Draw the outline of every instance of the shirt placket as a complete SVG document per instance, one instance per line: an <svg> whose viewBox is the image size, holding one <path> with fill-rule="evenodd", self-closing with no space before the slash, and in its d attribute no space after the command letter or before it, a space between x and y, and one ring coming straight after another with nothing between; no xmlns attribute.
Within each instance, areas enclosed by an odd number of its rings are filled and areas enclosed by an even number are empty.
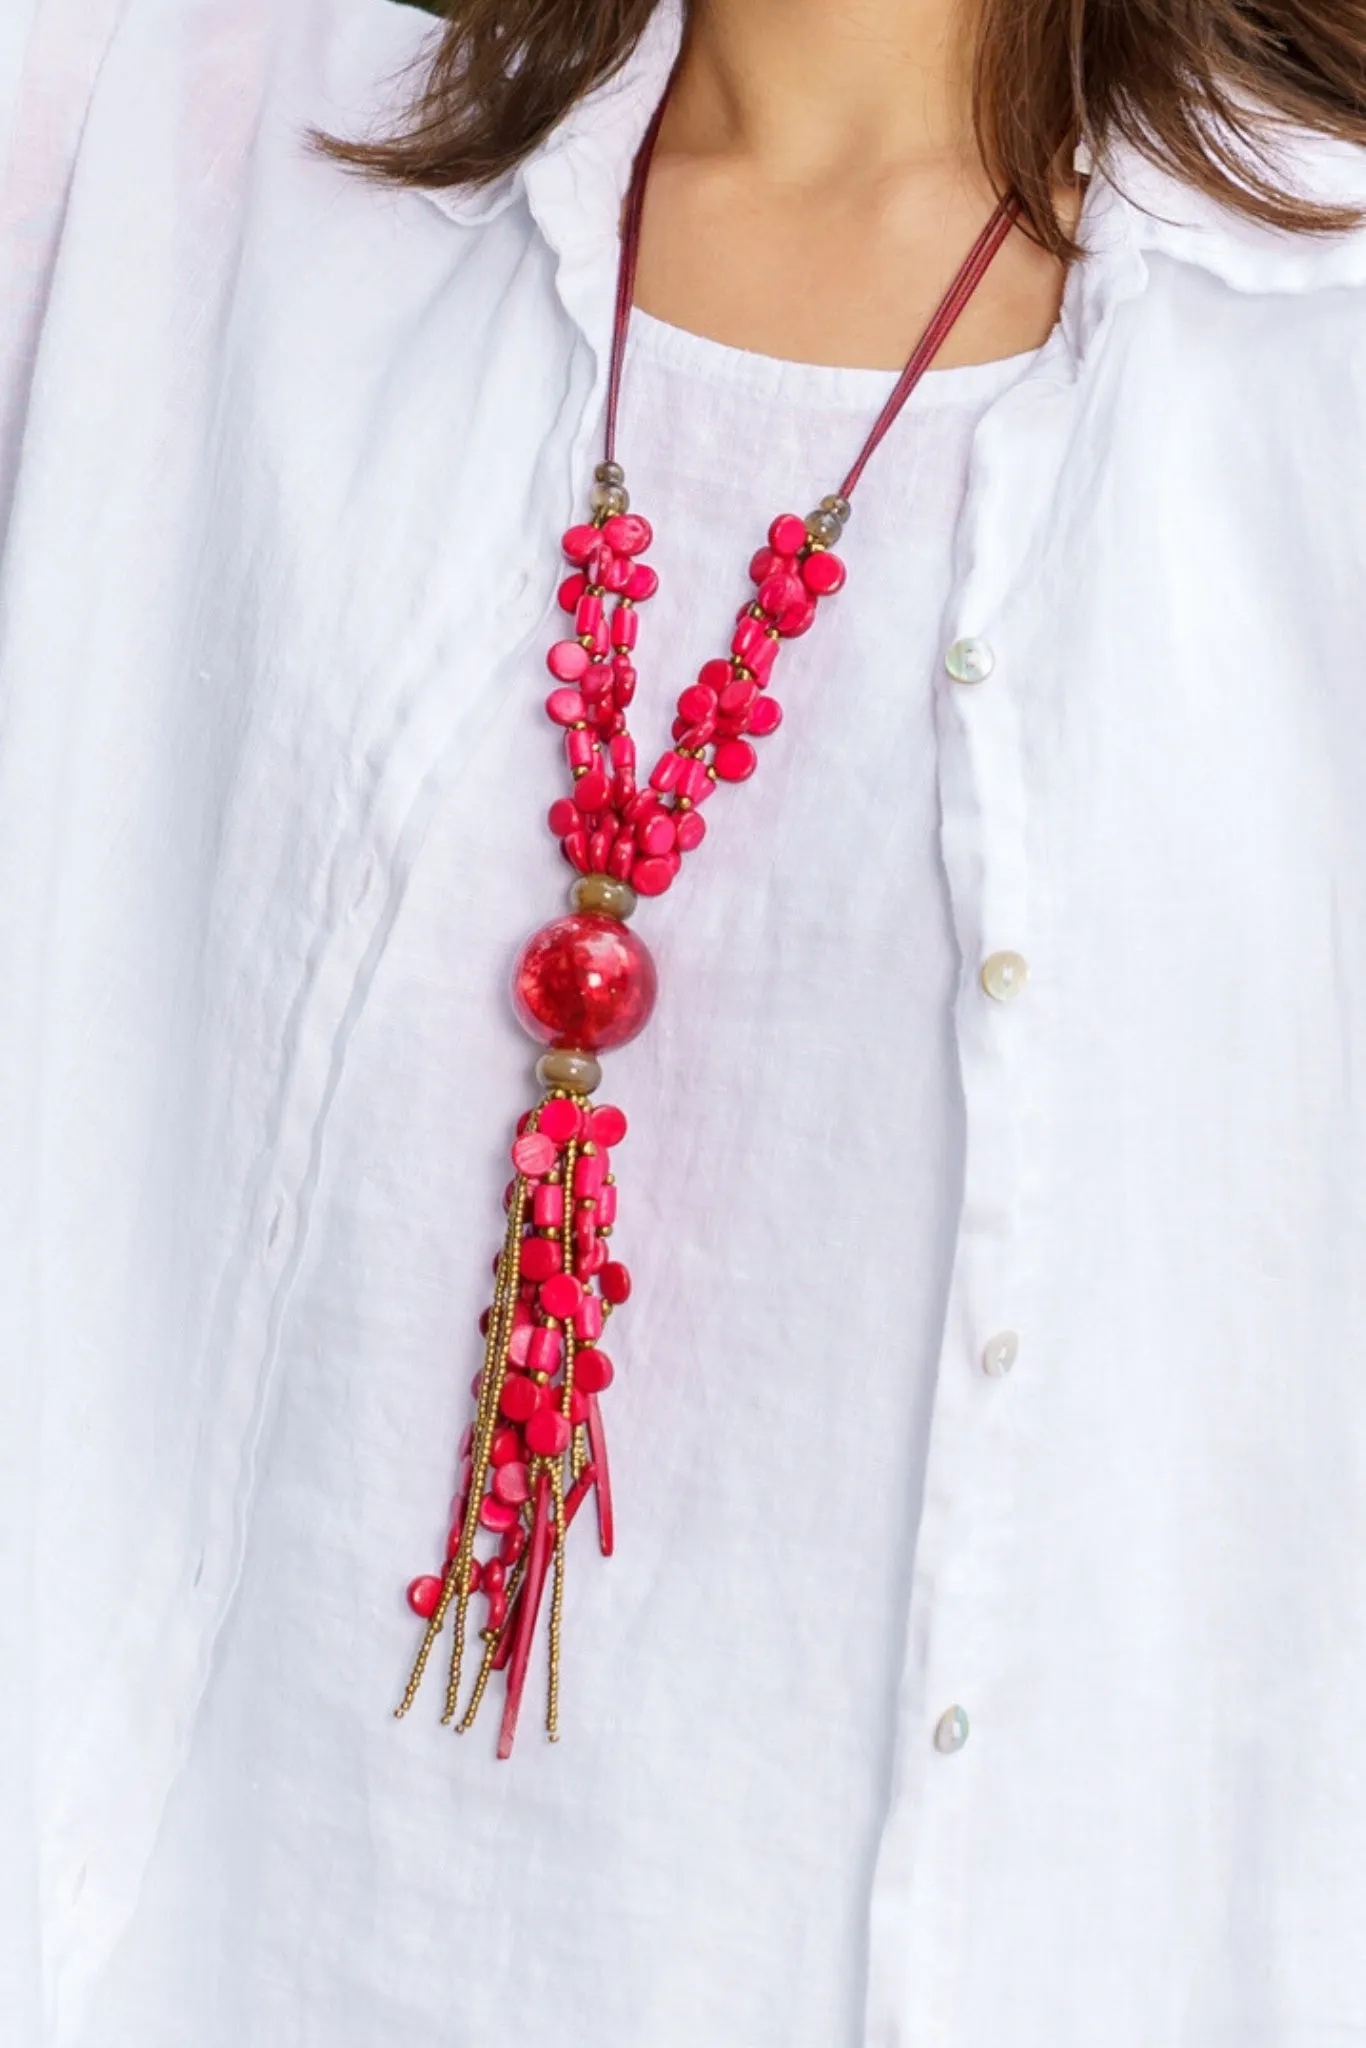
<svg viewBox="0 0 1366 2048"><path fill-rule="evenodd" d="M955 2027L965 1917L972 1909L967 1850L984 1749L1009 1739L1008 1713L997 1683L1011 1559L1017 1542L1015 1483L1022 1438L1015 1406L1031 1370L1029 1299L1037 1267L1030 1185L1046 1135L1038 1129L1041 994L1049 976L1031 917L1026 725L1034 634L1030 560L1073 403L1072 383L1044 364L985 417L977 437L958 542L955 586L945 614L937 709L942 852L961 960L955 1020L965 1111L964 1195L938 1370L897 1717L897 1753L872 1896L866 2048L965 2048Z"/></svg>

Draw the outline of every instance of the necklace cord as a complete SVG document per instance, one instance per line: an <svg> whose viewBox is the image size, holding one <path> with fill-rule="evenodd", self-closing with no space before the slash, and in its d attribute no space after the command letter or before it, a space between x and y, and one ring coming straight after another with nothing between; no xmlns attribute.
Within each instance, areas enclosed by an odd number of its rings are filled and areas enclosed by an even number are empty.
<svg viewBox="0 0 1366 2048"><path fill-rule="evenodd" d="M922 334L839 490L841 498L849 500L869 460L889 431L967 305L1020 214L1020 200L1012 192L1001 199L969 251ZM606 411L604 454L607 463L615 460L617 424L626 348L638 266L642 221L649 172L669 98L667 91L654 114L635 158L623 214Z"/></svg>

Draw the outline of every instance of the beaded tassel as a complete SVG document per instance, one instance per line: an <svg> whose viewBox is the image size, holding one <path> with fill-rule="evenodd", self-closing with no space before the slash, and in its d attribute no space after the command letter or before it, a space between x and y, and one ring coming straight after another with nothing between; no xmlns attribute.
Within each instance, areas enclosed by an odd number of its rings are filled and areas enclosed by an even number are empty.
<svg viewBox="0 0 1366 2048"><path fill-rule="evenodd" d="M611 1360L599 1344L607 1316L630 1295L629 1271L608 1255L617 1202L610 1151L626 1134L625 1116L612 1106L594 1107L585 1092L558 1087L523 1119L511 1151L515 1173L506 1195L508 1219L503 1248L496 1262L494 1298L483 1318L485 1361L472 1386L478 1409L462 1449L462 1470L448 1535L445 1572L413 1580L407 1598L428 1624L398 1714L411 1708L439 1636L453 1613L453 1635L443 1723L457 1721L472 1601L483 1597L482 1659L460 1730L472 1726L494 1671L508 1670L499 1756L510 1755L547 1579L551 1584L548 1734L557 1740L566 1533L590 1492L597 1496L601 1548L611 1550L611 1507L598 1396L614 1378Z"/></svg>

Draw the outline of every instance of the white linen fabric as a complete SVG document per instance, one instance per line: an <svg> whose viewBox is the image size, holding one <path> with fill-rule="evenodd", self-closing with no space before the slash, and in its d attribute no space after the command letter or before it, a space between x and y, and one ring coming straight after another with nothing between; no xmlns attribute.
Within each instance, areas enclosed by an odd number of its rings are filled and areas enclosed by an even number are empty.
<svg viewBox="0 0 1366 2048"><path fill-rule="evenodd" d="M1366 1694L1365 697L1359 672L1366 235L1296 240L1238 222L1125 156L1097 166L1059 328L1032 362L933 382L871 470L846 543L851 585L779 671L788 715L750 789L717 797L691 872L639 920L663 971L657 1022L609 1071L634 1130L621 1156L623 1250L637 1274L610 1401L623 1539L616 1559L574 1554L563 1742L545 1746L530 1711L515 1760L389 1710L414 1637L396 1588L438 1545L525 1047L499 996L513 944L561 900L556 851L538 820L562 776L540 709L561 531L581 506L600 432L619 196L678 34L665 8L637 57L515 175L484 195L378 192L302 149L303 126L374 119L430 26L376 0L39 0L25 52L0 229L0 889L4 1264L0 1407L0 2013L22 2048L488 2048L508 2040L581 2048L1339 2048L1366 2040L1366 1785L1358 1745ZM696 438L727 364L819 467L858 434L865 387L830 380L798 430L804 373L748 363L639 323L625 452L675 594L646 616L641 728L719 635L771 477ZM1366 197L1361 155L1300 137L1285 146L1306 190ZM665 518L674 492L719 488L712 535Z"/></svg>

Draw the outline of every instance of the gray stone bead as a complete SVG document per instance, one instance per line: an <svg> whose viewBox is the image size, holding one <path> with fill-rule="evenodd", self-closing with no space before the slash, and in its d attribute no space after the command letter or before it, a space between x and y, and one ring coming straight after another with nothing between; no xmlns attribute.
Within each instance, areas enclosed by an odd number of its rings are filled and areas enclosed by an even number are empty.
<svg viewBox="0 0 1366 2048"><path fill-rule="evenodd" d="M828 547L834 545L840 538L842 529L840 521L834 513L821 509L809 514L805 522L807 532L812 540Z"/></svg>
<svg viewBox="0 0 1366 2048"><path fill-rule="evenodd" d="M637 895L628 883L600 874L578 876L570 888L571 906L578 911L610 916L622 921L629 919L637 905Z"/></svg>
<svg viewBox="0 0 1366 2048"><path fill-rule="evenodd" d="M624 487L618 484L595 483L590 494L590 504L594 513L611 517L626 513L629 509L629 496Z"/></svg>
<svg viewBox="0 0 1366 2048"><path fill-rule="evenodd" d="M600 1064L591 1054L561 1049L552 1049L539 1059L536 1066L536 1075L543 1089L562 1088L580 1094L590 1095L600 1086L602 1075Z"/></svg>

